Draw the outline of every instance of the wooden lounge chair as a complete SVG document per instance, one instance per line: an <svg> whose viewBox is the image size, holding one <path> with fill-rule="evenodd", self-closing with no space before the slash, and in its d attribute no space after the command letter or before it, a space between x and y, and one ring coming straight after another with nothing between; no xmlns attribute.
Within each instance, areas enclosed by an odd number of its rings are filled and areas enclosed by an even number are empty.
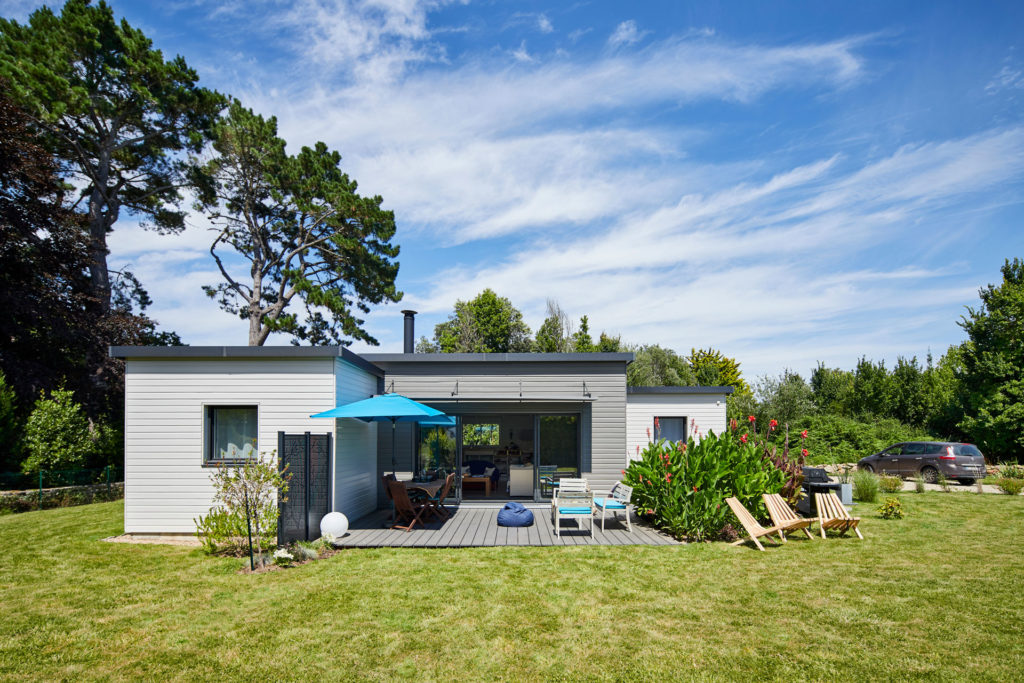
<svg viewBox="0 0 1024 683"><path fill-rule="evenodd" d="M395 519L391 526L392 529L403 529L408 533L417 523L425 527L421 516L430 509L427 505L414 505L411 500L404 484L393 480L388 482L391 498L394 504ZM405 526L401 526L401 522L406 522Z"/></svg>
<svg viewBox="0 0 1024 683"><path fill-rule="evenodd" d="M811 518L805 518L798 516L786 501L778 494L764 494L763 498L773 524L780 528L780 534L785 542L784 532L802 530L810 540L814 538L809 529L815 520Z"/></svg>
<svg viewBox="0 0 1024 683"><path fill-rule="evenodd" d="M764 548L758 539L774 533L779 535L780 539L784 542L781 530L779 526L773 526L769 528L762 527L736 497L728 497L726 502L743 527L759 550L764 551ZM731 545L739 545L747 541L742 538Z"/></svg>
<svg viewBox="0 0 1024 683"><path fill-rule="evenodd" d="M602 530L605 531L605 516L608 510L614 512L622 511L625 516L627 531L631 532L631 527L629 507L633 488L620 482L616 482L613 486L607 498L598 497L594 499L595 508L601 512Z"/></svg>
<svg viewBox="0 0 1024 683"><path fill-rule="evenodd" d="M864 538L858 528L860 517L851 517L836 494L831 491L827 493L815 493L815 500L818 516L818 520L822 539L826 538L826 529L839 530L841 535L852 529L860 539Z"/></svg>
<svg viewBox="0 0 1024 683"><path fill-rule="evenodd" d="M580 519L580 525L582 529L582 520L586 518L590 519L590 535L593 536L594 518L594 498L585 479L560 479L559 486L553 491L552 504L552 520L554 524L556 537L560 535L560 521L564 518L575 518Z"/></svg>

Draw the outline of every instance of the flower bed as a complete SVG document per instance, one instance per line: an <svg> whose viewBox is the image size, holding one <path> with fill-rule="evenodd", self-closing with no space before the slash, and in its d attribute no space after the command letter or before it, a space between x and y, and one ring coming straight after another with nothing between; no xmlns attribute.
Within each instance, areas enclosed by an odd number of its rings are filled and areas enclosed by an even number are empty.
<svg viewBox="0 0 1024 683"><path fill-rule="evenodd" d="M806 451L796 459L790 459L788 448L780 454L756 430L756 423L751 416L748 428L741 430L735 420L730 422L729 430L720 436L710 432L702 437L695 423L686 443L662 439L652 440L623 473L625 482L633 487L633 502L638 513L649 522L678 538L691 541L728 540L736 537L736 521L725 503L726 498L734 496L757 518L766 520L767 514L762 499L764 493L781 493L792 504L796 502L803 477L801 468ZM778 426L772 419L766 433L774 432Z"/></svg>

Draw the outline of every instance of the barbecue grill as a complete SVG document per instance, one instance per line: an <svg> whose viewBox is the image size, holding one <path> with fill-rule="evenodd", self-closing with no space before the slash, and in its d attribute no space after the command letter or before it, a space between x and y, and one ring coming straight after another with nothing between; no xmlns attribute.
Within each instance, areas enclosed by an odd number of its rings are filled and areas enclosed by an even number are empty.
<svg viewBox="0 0 1024 683"><path fill-rule="evenodd" d="M839 496L842 484L832 482L824 468L802 467L804 478L802 486L805 496L797 503L797 510L807 516L815 516L817 512L813 493L826 493L833 490Z"/></svg>

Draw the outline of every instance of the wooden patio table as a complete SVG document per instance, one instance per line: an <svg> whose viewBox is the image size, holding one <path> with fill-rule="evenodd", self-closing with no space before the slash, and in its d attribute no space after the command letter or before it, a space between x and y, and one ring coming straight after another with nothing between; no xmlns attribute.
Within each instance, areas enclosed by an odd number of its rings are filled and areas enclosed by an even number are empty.
<svg viewBox="0 0 1024 683"><path fill-rule="evenodd" d="M438 491L444 486L445 481L441 479L437 479L426 482L404 481L402 482L408 490L415 489L419 489L424 491L431 497L437 496Z"/></svg>

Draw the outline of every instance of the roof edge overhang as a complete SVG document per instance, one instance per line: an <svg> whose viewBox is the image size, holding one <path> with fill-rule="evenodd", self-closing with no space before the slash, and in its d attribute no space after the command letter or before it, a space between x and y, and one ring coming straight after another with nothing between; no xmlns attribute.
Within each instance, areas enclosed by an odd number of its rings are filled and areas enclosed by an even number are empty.
<svg viewBox="0 0 1024 683"><path fill-rule="evenodd" d="M384 371L373 363L341 346L331 346L109 346L109 357L121 359L242 359L265 358L292 359L325 358L339 358L377 377L384 377Z"/></svg>
<svg viewBox="0 0 1024 683"><path fill-rule="evenodd" d="M595 352L593 353L408 353L367 353L362 355L369 361L375 363L484 363L517 362L614 362L631 363L635 356L630 352Z"/></svg>
<svg viewBox="0 0 1024 683"><path fill-rule="evenodd" d="M731 386L631 386L627 388L627 394L678 394L682 395L689 394L723 394L728 395L733 393L735 388Z"/></svg>
<svg viewBox="0 0 1024 683"><path fill-rule="evenodd" d="M448 395L439 397L421 396L409 397L417 401L430 404L435 403L591 403L597 400L594 396L574 395L545 395L541 396L521 395L475 396L456 396Z"/></svg>

